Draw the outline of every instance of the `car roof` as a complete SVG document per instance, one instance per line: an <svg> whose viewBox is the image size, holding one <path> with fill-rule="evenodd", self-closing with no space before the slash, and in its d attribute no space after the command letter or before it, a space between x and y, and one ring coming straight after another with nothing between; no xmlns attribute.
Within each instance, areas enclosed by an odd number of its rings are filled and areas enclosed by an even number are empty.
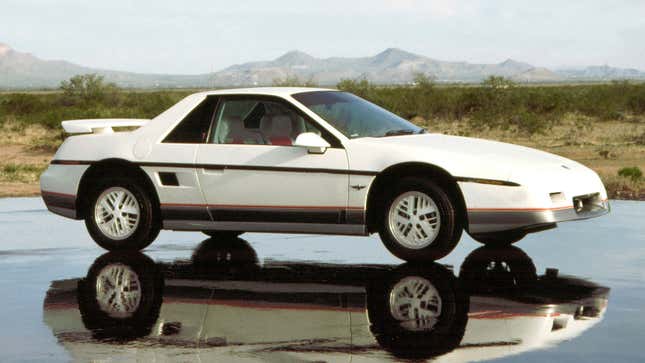
<svg viewBox="0 0 645 363"><path fill-rule="evenodd" d="M205 91L197 93L197 94L206 96L211 95L236 94L270 95L275 96L289 96L295 94L304 92L325 91L336 91L338 90L324 88L302 87L258 87L254 88L223 89Z"/></svg>

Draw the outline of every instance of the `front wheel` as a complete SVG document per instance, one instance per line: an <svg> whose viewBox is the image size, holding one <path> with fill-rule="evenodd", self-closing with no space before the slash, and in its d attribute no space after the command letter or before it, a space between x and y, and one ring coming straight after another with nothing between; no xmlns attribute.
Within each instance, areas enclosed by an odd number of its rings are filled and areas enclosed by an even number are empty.
<svg viewBox="0 0 645 363"><path fill-rule="evenodd" d="M392 271L382 280L373 282L368 288L367 294L368 317L370 322L370 329L379 344L399 358L414 359L427 359L449 352L458 347L463 337L468 319L469 298L462 290L453 273L442 266L434 263L425 263L421 265L405 264Z"/></svg>
<svg viewBox="0 0 645 363"><path fill-rule="evenodd" d="M92 238L102 247L110 251L123 250L140 250L148 246L158 235L160 228L155 215L155 210L150 196L135 181L128 179L116 179L100 183L90 193L90 202L86 213L85 224Z"/></svg>
<svg viewBox="0 0 645 363"><path fill-rule="evenodd" d="M402 180L386 200L381 227L379 234L387 249L398 258L408 261L437 260L449 254L456 246L461 236L462 228L455 208L450 198L442 188L428 180L417 178L407 178Z"/></svg>
<svg viewBox="0 0 645 363"><path fill-rule="evenodd" d="M245 232L237 231L230 231L210 230L206 230L202 231L202 233L216 239L233 239L244 233Z"/></svg>
<svg viewBox="0 0 645 363"><path fill-rule="evenodd" d="M481 234L471 234L471 237L478 242L488 246L501 247L505 246L509 246L519 241L525 237L527 233L523 231L506 231L502 232L498 232Z"/></svg>

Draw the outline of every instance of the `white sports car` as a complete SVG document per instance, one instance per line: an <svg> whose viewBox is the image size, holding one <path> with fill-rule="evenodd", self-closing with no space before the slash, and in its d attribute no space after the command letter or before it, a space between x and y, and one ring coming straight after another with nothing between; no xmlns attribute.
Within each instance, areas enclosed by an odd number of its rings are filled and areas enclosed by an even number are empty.
<svg viewBox="0 0 645 363"><path fill-rule="evenodd" d="M188 96L152 120L111 119L64 121L62 125L68 133L86 133L66 138L41 178L42 197L50 211L73 219L84 219L92 239L107 250L142 249L149 245L162 229L202 231L210 235L237 235L243 232L269 232L365 235L378 232L388 250L403 260L439 259L449 253L458 242L464 229L475 239L486 244L509 244L530 233L554 227L558 222L595 217L609 212L605 188L596 173L576 162L538 150L492 141L430 133L395 115L352 94L335 90L304 88L255 88L204 92ZM132 131L113 132L118 127L139 127Z"/></svg>

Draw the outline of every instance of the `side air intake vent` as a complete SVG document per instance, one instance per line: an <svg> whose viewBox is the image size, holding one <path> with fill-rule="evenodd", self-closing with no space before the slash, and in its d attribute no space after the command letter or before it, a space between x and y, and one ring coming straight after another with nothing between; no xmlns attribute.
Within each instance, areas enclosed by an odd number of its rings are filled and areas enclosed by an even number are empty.
<svg viewBox="0 0 645 363"><path fill-rule="evenodd" d="M177 178L176 173L170 172L159 172L158 175L162 185L169 186L179 186L179 183Z"/></svg>

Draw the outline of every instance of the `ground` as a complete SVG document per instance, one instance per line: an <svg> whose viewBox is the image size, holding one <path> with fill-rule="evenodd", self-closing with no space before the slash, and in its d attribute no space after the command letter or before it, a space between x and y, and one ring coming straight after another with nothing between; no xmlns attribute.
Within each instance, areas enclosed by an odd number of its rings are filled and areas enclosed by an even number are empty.
<svg viewBox="0 0 645 363"><path fill-rule="evenodd" d="M201 339L194 345L174 345L170 336L135 342L89 340L89 335L66 336L80 338L70 344L52 330L52 324L64 324L65 330L85 332L80 312L75 310L57 320L50 319L43 304L52 282L86 277L93 262L105 253L89 237L82 222L67 219L48 212L39 198L1 198L0 204L0 290L3 294L0 312L0 362L33 361L59 362L80 361L217 361L207 354L216 350L218 361L266 361L401 362L375 346L368 349L334 350L329 349L294 350L264 349L267 345L238 345L231 339L216 340L216 345L205 344L214 340ZM578 276L611 288L607 310L602 321L580 335L556 345L542 345L520 355L506 356L504 362L644 362L643 331L645 323L645 249L643 245L645 206L643 202L613 201L611 214L594 219L560 224L556 229L529 235L517 244L532 261L538 274L543 275L548 267L550 274ZM317 263L339 264L343 271L364 265L385 264L394 269L402 263L391 255L376 237L326 236L246 233L241 236L252 248L252 255L257 257L262 266L279 261L315 267ZM143 252L155 261L169 263L177 260L177 266L183 266L202 250L206 236L200 233L162 231L157 240ZM471 354L478 362L491 357L478 352L495 351L502 355L520 344L534 344L540 342L531 336L524 342L497 343L500 331L479 331L490 336L492 344L480 346L466 343L452 355ZM465 233L457 248L438 263L452 266L453 273L459 276L462 263L480 246ZM229 275L217 271L213 276L205 275L209 281L192 280L201 288L230 288L239 283L219 285L217 279ZM278 312L270 327L281 332L291 329L290 321ZM187 329L183 337L195 336L194 331L206 333L210 330L192 330L189 313L184 320L158 320L156 328L164 322L180 321ZM287 289L302 285L280 284L266 279L260 293L272 295L271 288ZM568 334L567 328L551 331L551 326L544 324L535 327L539 334ZM250 328L243 324L230 325L230 335L244 335ZM235 257L243 256L245 264L250 254L230 254L222 266L237 266ZM305 339L296 341L301 348L326 340ZM562 299L570 299L573 291L568 287L560 291ZM342 272L332 284L343 289ZM299 293L292 296L294 304L307 293ZM202 317L219 308L212 303ZM461 361L450 356L436 361ZM284 270L290 277L297 283L299 277ZM506 330L518 329L510 320ZM280 342L277 347L298 347ZM368 329L363 329L365 339L371 337ZM200 306L192 303L189 308L193 311ZM309 285L309 290L325 285ZM211 254L210 258L215 259L222 254ZM350 299L338 299L344 304Z"/></svg>

